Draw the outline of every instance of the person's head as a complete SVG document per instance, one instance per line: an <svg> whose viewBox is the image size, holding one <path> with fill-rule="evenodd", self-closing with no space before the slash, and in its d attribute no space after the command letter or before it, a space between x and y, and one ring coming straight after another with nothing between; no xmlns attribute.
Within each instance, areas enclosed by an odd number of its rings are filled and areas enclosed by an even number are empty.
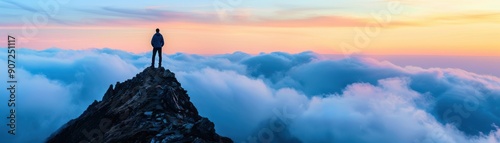
<svg viewBox="0 0 500 143"><path fill-rule="evenodd" d="M158 27L156 30L157 33L160 31Z"/></svg>

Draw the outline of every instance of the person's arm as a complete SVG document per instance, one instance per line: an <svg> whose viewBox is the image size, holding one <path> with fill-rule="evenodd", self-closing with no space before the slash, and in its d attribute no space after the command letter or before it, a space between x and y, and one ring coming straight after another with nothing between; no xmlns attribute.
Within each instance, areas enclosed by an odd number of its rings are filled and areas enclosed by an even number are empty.
<svg viewBox="0 0 500 143"><path fill-rule="evenodd" d="M161 47L165 46L164 45L164 39L162 35L161 37Z"/></svg>
<svg viewBox="0 0 500 143"><path fill-rule="evenodd" d="M154 34L151 40L151 46L154 47L154 43L153 45L154 41L154 36L155 38Z"/></svg>

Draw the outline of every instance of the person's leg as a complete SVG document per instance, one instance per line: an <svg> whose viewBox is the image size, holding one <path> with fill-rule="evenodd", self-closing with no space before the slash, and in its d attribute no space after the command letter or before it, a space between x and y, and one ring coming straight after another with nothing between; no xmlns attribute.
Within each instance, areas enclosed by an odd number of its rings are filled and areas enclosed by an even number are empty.
<svg viewBox="0 0 500 143"><path fill-rule="evenodd" d="M157 52L156 48L153 48L152 55L152 60L151 67L155 68L154 67L155 60L156 52Z"/></svg>
<svg viewBox="0 0 500 143"><path fill-rule="evenodd" d="M159 66L157 67L161 67L162 59L162 48L158 48L159 62Z"/></svg>

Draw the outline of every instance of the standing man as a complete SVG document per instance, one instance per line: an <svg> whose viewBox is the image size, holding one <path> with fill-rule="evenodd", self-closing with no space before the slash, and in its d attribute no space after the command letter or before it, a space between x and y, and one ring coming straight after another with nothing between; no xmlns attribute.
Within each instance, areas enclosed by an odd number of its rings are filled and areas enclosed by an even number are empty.
<svg viewBox="0 0 500 143"><path fill-rule="evenodd" d="M162 58L162 48L164 45L164 41L163 36L158 32L160 31L157 27L156 32L153 36L151 42L151 44L153 48L152 58L152 62L151 67L154 68L155 58L157 52L159 56L159 64L158 68L162 67L161 66Z"/></svg>

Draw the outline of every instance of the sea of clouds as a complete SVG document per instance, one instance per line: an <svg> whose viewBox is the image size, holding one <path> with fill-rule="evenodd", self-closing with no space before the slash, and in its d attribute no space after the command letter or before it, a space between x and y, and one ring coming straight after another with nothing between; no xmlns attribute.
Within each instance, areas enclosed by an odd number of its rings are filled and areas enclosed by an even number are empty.
<svg viewBox="0 0 500 143"><path fill-rule="evenodd" d="M294 54L279 52L251 55L240 52L229 54L205 56L179 53L163 56L163 66L174 72L177 78L188 93L201 115L207 117L214 122L218 133L231 138L237 142L250 142L283 141L292 137L303 142L329 142L418 143L422 142L495 143L500 141L500 132L497 127L500 123L500 77L476 74L461 69L443 68L422 68L414 66L399 66L386 61L381 61L361 56L334 58L310 52ZM130 79L151 64L151 54L135 54L117 50L107 49L75 50L49 49L41 51L26 49L17 49L17 76L18 84L16 101L17 119L17 130L15 136L8 135L7 117L8 115L6 89L0 95L1 116L0 137L3 142L43 142L49 135L71 119L76 118L95 100L101 100L106 89L112 84ZM0 57L7 57L6 49L0 49ZM7 66L0 66L0 70L6 74ZM1 58L0 65L7 65L6 60ZM0 81L7 81L7 76L0 76ZM7 83L0 82L0 87L7 87Z"/></svg>

